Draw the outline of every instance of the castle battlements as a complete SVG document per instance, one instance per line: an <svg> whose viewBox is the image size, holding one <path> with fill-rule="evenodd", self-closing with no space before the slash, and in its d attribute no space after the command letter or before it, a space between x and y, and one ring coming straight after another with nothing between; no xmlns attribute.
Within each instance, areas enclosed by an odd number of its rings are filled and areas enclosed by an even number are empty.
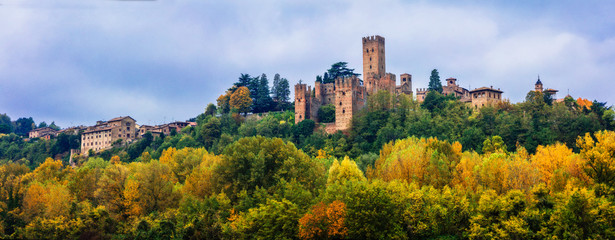
<svg viewBox="0 0 615 240"><path fill-rule="evenodd" d="M345 131L351 127L352 117L361 109L365 107L368 96L384 90L391 93L413 95L412 88L412 75L405 73L400 75L400 85L397 85L396 74L386 72L385 45L385 38L378 35L362 37L363 73L363 81L356 76L345 77L335 79L333 83L327 83L315 82L314 88L301 83L295 86L295 122L297 123L306 119L318 120L318 110L322 105L333 104L336 110L335 123L327 125L326 130L328 132L340 130ZM443 90L444 95L453 94L464 102L470 102L473 98L468 90L459 86L456 78L448 78ZM424 101L428 88L416 88L416 97L417 101ZM501 95L488 94L494 100L487 103L501 99Z"/></svg>
<svg viewBox="0 0 615 240"><path fill-rule="evenodd" d="M382 37L378 35L376 35L372 36L364 37L362 38L364 43L374 41L376 41L380 43L384 44L385 39Z"/></svg>

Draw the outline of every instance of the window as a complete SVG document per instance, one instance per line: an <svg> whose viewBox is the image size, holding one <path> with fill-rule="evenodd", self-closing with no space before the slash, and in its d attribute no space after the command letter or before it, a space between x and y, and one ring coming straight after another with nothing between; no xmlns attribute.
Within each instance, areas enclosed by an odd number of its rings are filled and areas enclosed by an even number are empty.
<svg viewBox="0 0 615 240"><path fill-rule="evenodd" d="M127 134L127 138L130 138L130 134Z"/></svg>
<svg viewBox="0 0 615 240"><path fill-rule="evenodd" d="M342 106L342 102L340 101L339 105Z"/></svg>
<svg viewBox="0 0 615 240"><path fill-rule="evenodd" d="M343 109L343 113L345 113L345 109Z"/></svg>
<svg viewBox="0 0 615 240"><path fill-rule="evenodd" d="M372 58L370 56L369 61L372 61Z"/></svg>
<svg viewBox="0 0 615 240"><path fill-rule="evenodd" d="M372 69L372 67L373 66L369 65L369 68Z"/></svg>
<svg viewBox="0 0 615 240"><path fill-rule="evenodd" d="M130 127L127 127L127 130L130 131Z"/></svg>

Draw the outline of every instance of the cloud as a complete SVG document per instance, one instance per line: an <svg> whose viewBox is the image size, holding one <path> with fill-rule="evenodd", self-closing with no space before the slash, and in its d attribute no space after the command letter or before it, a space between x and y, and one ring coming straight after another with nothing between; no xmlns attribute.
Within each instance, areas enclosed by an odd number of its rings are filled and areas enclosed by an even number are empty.
<svg viewBox="0 0 615 240"><path fill-rule="evenodd" d="M293 1L166 1L140 2L63 0L54 2L23 1L0 5L0 22L11 22L0 29L0 107L12 117L33 116L36 121L55 121L63 126L87 124L121 115L131 115L141 123L184 120L195 116L234 82L241 73L273 75L279 73L293 84L300 80L311 82L334 62L345 61L358 72L362 73L361 37L378 34L386 38L387 70L396 74L409 73L413 75L414 87L426 87L431 69L438 68L442 78L457 77L461 86L473 88L492 85L505 91L504 96L515 102L523 100L539 73L546 87L559 88L561 98L569 88L572 95L614 103L615 97L610 94L610 77L615 73L615 36L609 31L615 23L609 15L614 5L592 0L585 4L562 3L558 1L508 3L501 0L481 5L468 1L454 1L435 3L428 1ZM599 12L588 11L597 7Z"/></svg>

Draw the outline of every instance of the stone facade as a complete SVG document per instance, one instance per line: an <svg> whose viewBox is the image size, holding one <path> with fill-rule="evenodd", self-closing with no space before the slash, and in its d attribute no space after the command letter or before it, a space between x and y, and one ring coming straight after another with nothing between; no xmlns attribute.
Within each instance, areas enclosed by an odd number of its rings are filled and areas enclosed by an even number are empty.
<svg viewBox="0 0 615 240"><path fill-rule="evenodd" d="M472 106L476 109L485 106L492 106L497 103L502 101L502 93L504 92L498 89L494 89L492 86L490 88L484 87L478 88L473 90L469 92L471 97L471 102Z"/></svg>
<svg viewBox="0 0 615 240"><path fill-rule="evenodd" d="M170 123L155 126L145 125L143 125L139 127L138 136L140 139L145 133L149 132L154 136L159 136L163 134L166 136L170 135L173 128L178 133L184 128L190 125L192 125L191 122L183 122L178 121Z"/></svg>
<svg viewBox="0 0 615 240"><path fill-rule="evenodd" d="M38 128L33 130L29 132L29 138L43 138L49 140L53 135L53 137L57 136L58 132L55 130L51 128L47 127L42 127L44 128Z"/></svg>
<svg viewBox="0 0 615 240"><path fill-rule="evenodd" d="M451 94L460 99L460 101L465 102L471 102L471 98L468 89L461 87L457 84L457 79L452 77L447 79L446 80L446 85L442 86L443 92L442 90L443 95L449 95ZM423 102L425 98L428 91L428 89L424 88L417 88L416 94L416 98L418 102Z"/></svg>
<svg viewBox="0 0 615 240"><path fill-rule="evenodd" d="M94 150L96 152L107 149L112 147L113 143L119 139L121 139L126 142L131 142L135 140L137 136L136 122L137 121L128 116L125 117L117 117L105 122L99 121L95 126L89 127L82 133L81 150L83 154L87 155L90 149Z"/></svg>
<svg viewBox="0 0 615 240"><path fill-rule="evenodd" d="M329 104L334 104L336 109L335 124L327 124L325 130L330 133L340 130L345 131L351 127L353 116L361 109L365 107L368 96L382 90L392 93L403 94L412 94L412 76L406 73L401 75L402 80L401 85L396 86L396 76L391 73L386 73L385 54L385 41L383 37L379 36L362 37L363 51L363 81L355 76L336 79L334 83L327 83L315 82L314 89L303 83L295 84L295 124L307 119L311 119L318 122L318 110L321 106Z"/></svg>

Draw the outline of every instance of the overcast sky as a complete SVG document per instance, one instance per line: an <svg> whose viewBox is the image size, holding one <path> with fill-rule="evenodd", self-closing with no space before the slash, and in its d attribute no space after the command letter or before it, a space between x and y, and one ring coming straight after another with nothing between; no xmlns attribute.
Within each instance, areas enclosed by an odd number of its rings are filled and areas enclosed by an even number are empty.
<svg viewBox="0 0 615 240"><path fill-rule="evenodd" d="M33 117L35 121L55 122L62 127L77 125L93 125L98 120L107 120L117 116L131 115L140 124L157 124L174 120L186 120L199 114L244 73L254 75L267 74L271 82L275 73L287 78L293 87L300 79L313 85L316 75L322 74L333 62L344 61L358 73L362 73L361 37L381 34L386 40L386 70L397 75L408 73L413 75L413 89L427 87L430 71L437 67L441 78L456 77L461 86L472 89L491 85L504 91L504 97L516 102L522 101L539 74L545 87L559 89L558 98L569 94L614 105L615 45L615 1L584 0L470 1L457 0L441 1L331 1L327 0L285 1L280 0L250 1L159 0L153 1L70 0L0 0L0 113L6 113L14 120L20 117Z"/></svg>

